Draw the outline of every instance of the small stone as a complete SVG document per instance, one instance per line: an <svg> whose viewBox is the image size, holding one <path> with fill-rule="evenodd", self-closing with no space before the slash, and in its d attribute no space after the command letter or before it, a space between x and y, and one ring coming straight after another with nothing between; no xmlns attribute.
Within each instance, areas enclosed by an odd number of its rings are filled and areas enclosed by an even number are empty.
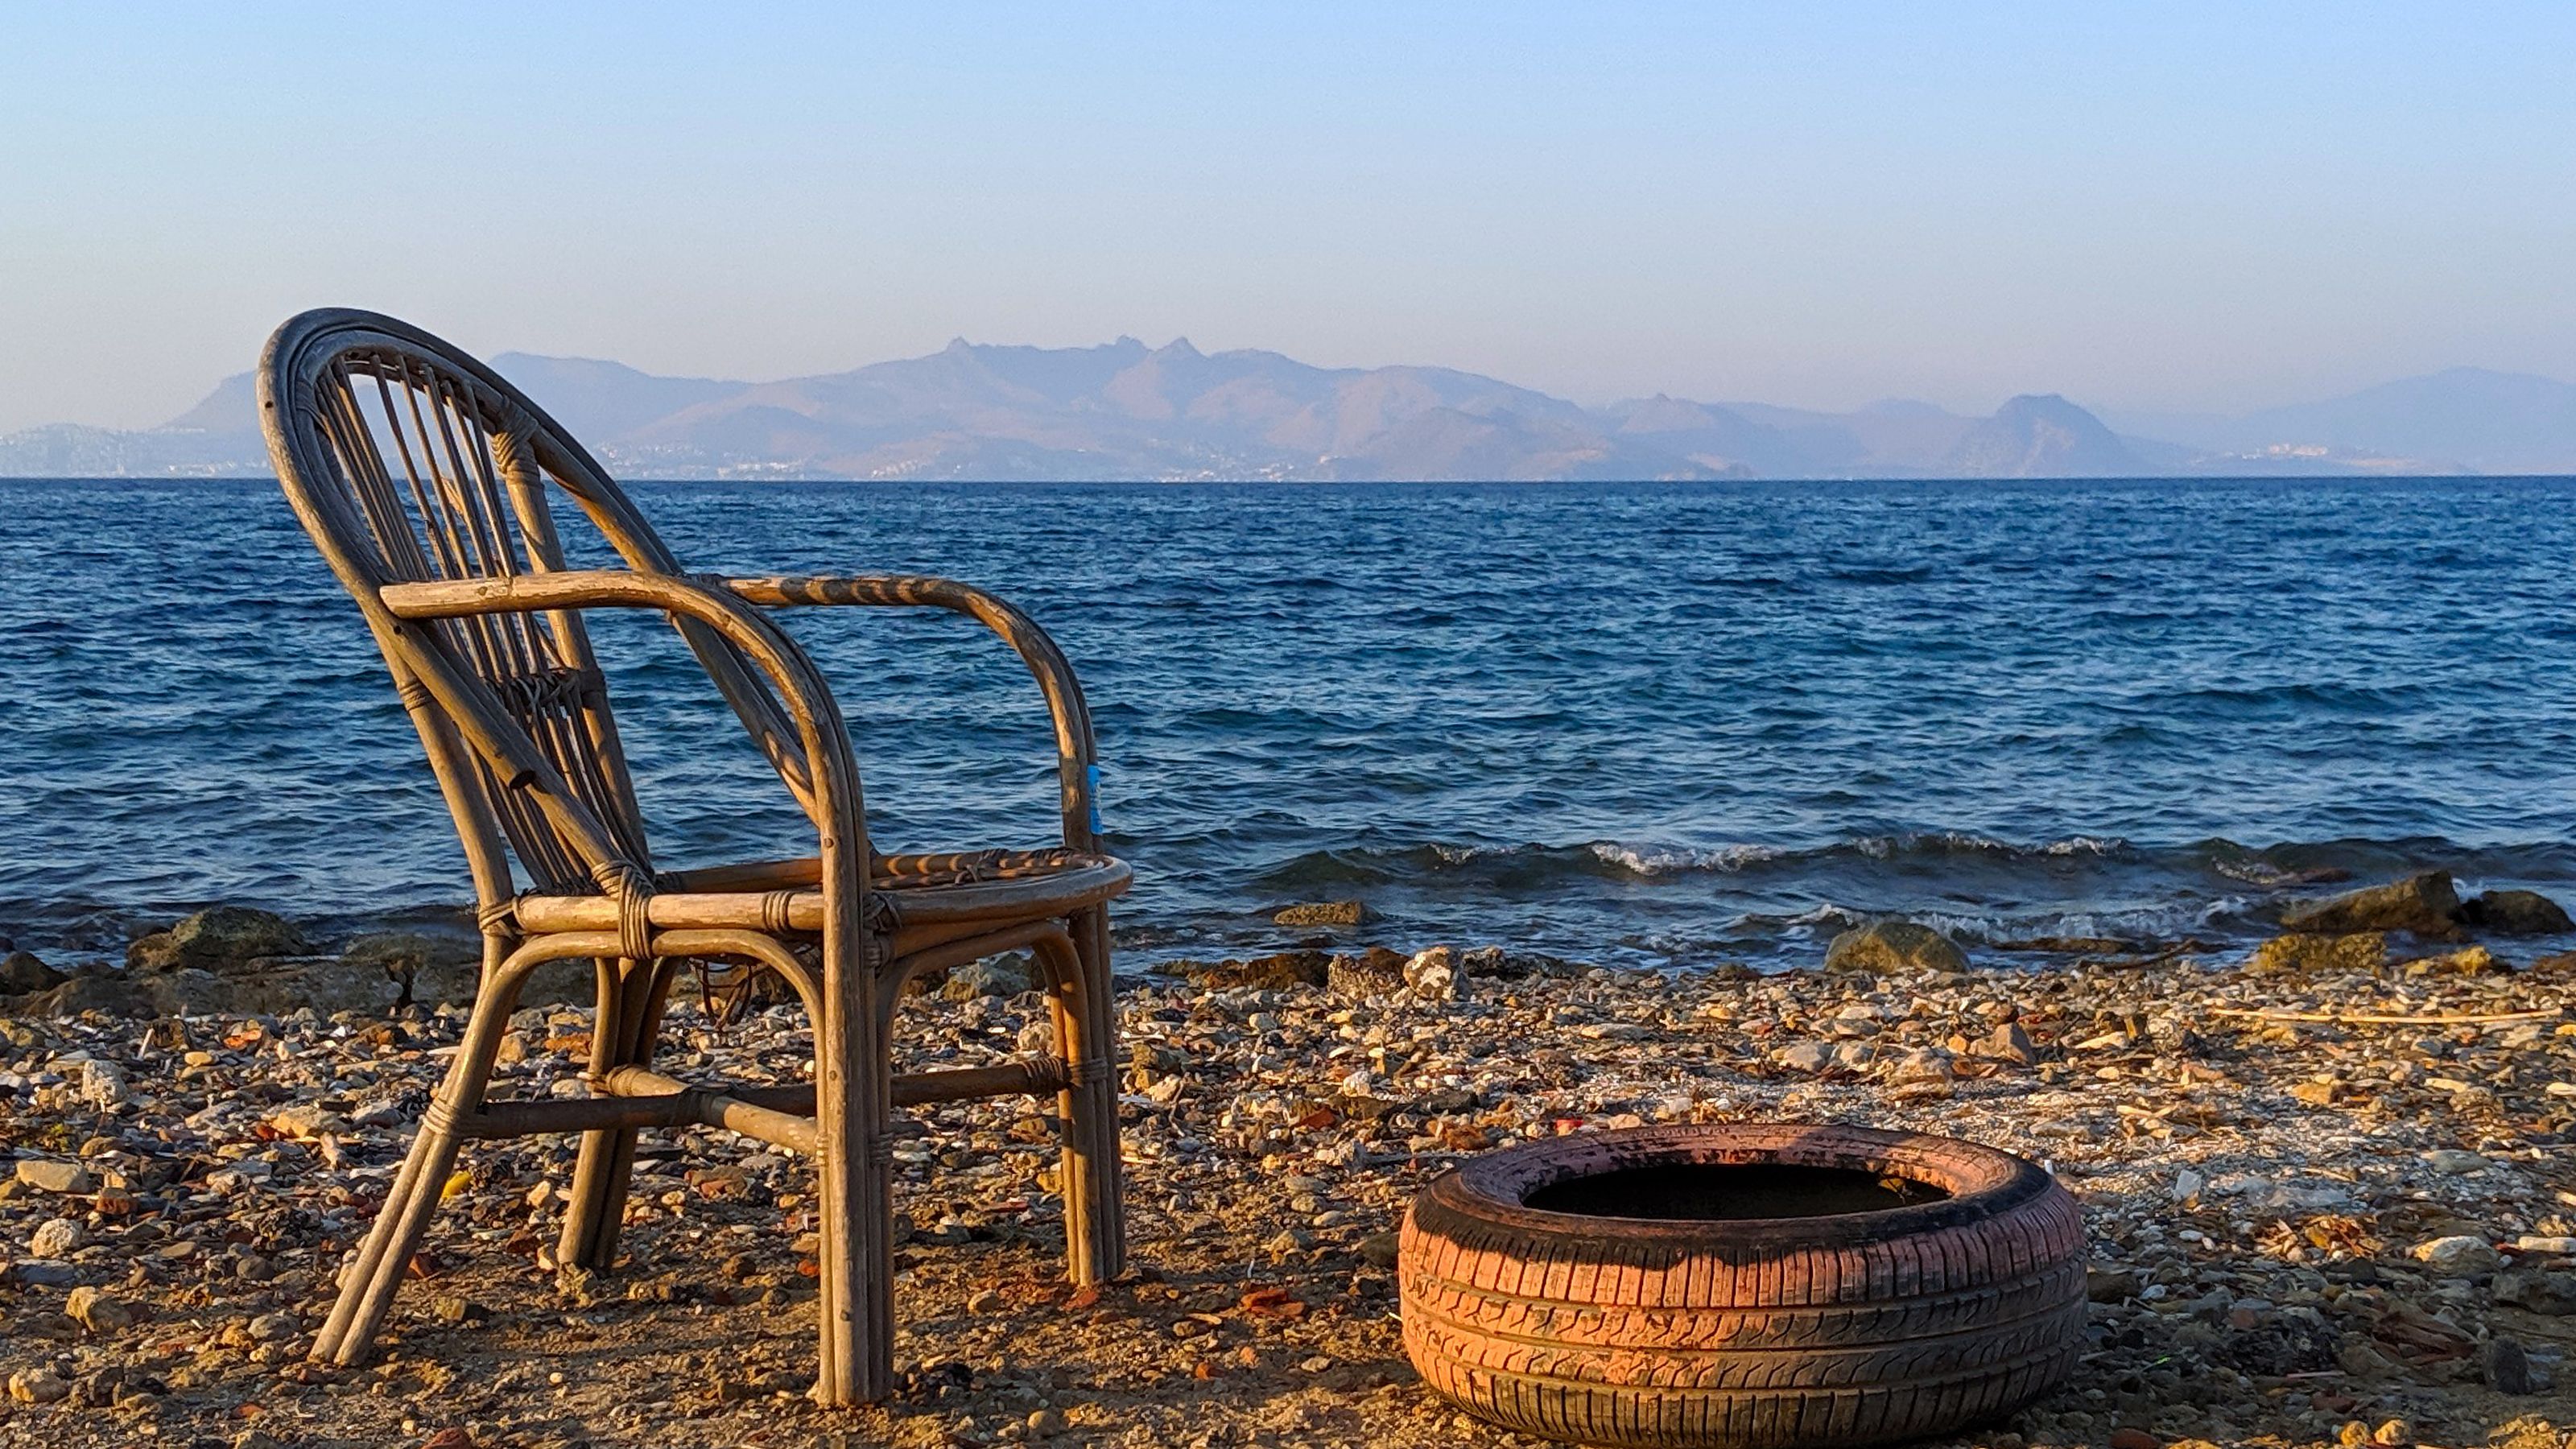
<svg viewBox="0 0 2576 1449"><path fill-rule="evenodd" d="M131 1090L124 1071L114 1063L96 1060L82 1062L79 1076L81 1097L86 1104L101 1112L113 1112L124 1105L131 1097Z"/></svg>
<svg viewBox="0 0 2576 1449"><path fill-rule="evenodd" d="M2537 1388L2527 1354L2517 1340L2498 1334L2489 1339L2482 1352L2480 1363L2483 1378L2489 1387L2502 1394L2519 1396L2533 1393Z"/></svg>
<svg viewBox="0 0 2576 1449"><path fill-rule="evenodd" d="M966 1309L969 1313L988 1316L1001 1312L1005 1305L1003 1297L997 1290L986 1288L975 1293L967 1300Z"/></svg>
<svg viewBox="0 0 2576 1449"><path fill-rule="evenodd" d="M267 1117L267 1125L278 1135L301 1141L311 1141L327 1135L346 1134L350 1129L350 1123L316 1104L292 1104Z"/></svg>
<svg viewBox="0 0 2576 1449"><path fill-rule="evenodd" d="M1273 916L1274 924L1292 927L1326 927L1341 928L1354 927L1366 922L1372 915L1363 902L1355 900L1293 904Z"/></svg>
<svg viewBox="0 0 2576 1449"><path fill-rule="evenodd" d="M2524 936L2576 933L2576 921L2550 897L2530 890L2489 891L2461 903L2458 919L2469 926L2503 935Z"/></svg>
<svg viewBox="0 0 2576 1449"><path fill-rule="evenodd" d="M31 1256L42 1259L64 1259L85 1244L87 1235L79 1223L69 1218L55 1217L42 1222L29 1236L28 1251Z"/></svg>
<svg viewBox="0 0 2576 1449"><path fill-rule="evenodd" d="M279 1343L295 1338L302 1330L300 1322L293 1314L285 1312L272 1312L251 1318L244 1327L249 1337L254 1343Z"/></svg>
<svg viewBox="0 0 2576 1449"><path fill-rule="evenodd" d="M1956 1075L1950 1054L1939 1048L1918 1048L1904 1053L1886 1068L1889 1083L1896 1085L1952 1081Z"/></svg>
<svg viewBox="0 0 2576 1449"><path fill-rule="evenodd" d="M2487 1159L2476 1153L2459 1149L2445 1148L2432 1150L2422 1154L2423 1160L2437 1172L2449 1175L2460 1175L2482 1171L2491 1165Z"/></svg>
<svg viewBox="0 0 2576 1449"><path fill-rule="evenodd" d="M1997 1025L1994 1030L1979 1040L1974 1048L1975 1054L1981 1057L2024 1065L2034 1065L2038 1060L2038 1052L2027 1033L2017 1021L2007 1021Z"/></svg>
<svg viewBox="0 0 2576 1449"><path fill-rule="evenodd" d="M16 1181L38 1191L68 1195L82 1195L94 1191L94 1181L88 1171L79 1163L40 1158L19 1159L16 1168Z"/></svg>
<svg viewBox="0 0 2576 1449"><path fill-rule="evenodd" d="M1403 968L1403 980L1416 997L1428 1001L1452 1000L1456 997L1458 976L1451 947L1444 945L1429 948L1408 959Z"/></svg>
<svg viewBox="0 0 2576 1449"><path fill-rule="evenodd" d="M1829 1068L1834 1062L1834 1047L1824 1042L1809 1040L1791 1044L1774 1053L1774 1060L1788 1069L1809 1073L1819 1073Z"/></svg>
<svg viewBox="0 0 2576 1449"><path fill-rule="evenodd" d="M2446 1236L2418 1243L2409 1254L2437 1275L2448 1277L2472 1277L2495 1271L2500 1265L2500 1257L2492 1245L2482 1238L2463 1234Z"/></svg>
<svg viewBox="0 0 2576 1449"><path fill-rule="evenodd" d="M2162 1449L2162 1442L2156 1435L2136 1428L2124 1426L2113 1430L2108 1437L2109 1449Z"/></svg>
<svg viewBox="0 0 2576 1449"><path fill-rule="evenodd" d="M2343 1449L2358 1449L2371 1443L2371 1429L2367 1423L2357 1420L2342 1423L2337 1433L2336 1442Z"/></svg>
<svg viewBox="0 0 2576 1449"><path fill-rule="evenodd" d="M95 1287L86 1285L73 1289L66 1301L65 1312L85 1329L96 1334L117 1332L131 1326L135 1318L133 1310L121 1301L110 1297Z"/></svg>
<svg viewBox="0 0 2576 1449"><path fill-rule="evenodd" d="M2372 1432L2371 1442L2385 1449L2394 1449L2413 1443L2413 1432L2411 1424L2403 1418L2391 1418L2378 1425Z"/></svg>
<svg viewBox="0 0 2576 1449"><path fill-rule="evenodd" d="M2098 1268L2088 1268L2086 1276L2086 1293L2089 1302L2100 1304L2118 1304L2135 1296L2142 1286L2139 1275L2133 1271Z"/></svg>
<svg viewBox="0 0 2576 1449"><path fill-rule="evenodd" d="M2199 1195L2207 1183L2199 1172L2186 1168L2177 1173L2170 1194L2175 1202L2185 1202Z"/></svg>
<svg viewBox="0 0 2576 1449"><path fill-rule="evenodd" d="M71 1386L67 1381L47 1368L30 1368L13 1373L7 1384L9 1396L16 1401L31 1404L46 1404L58 1402L70 1396Z"/></svg>
<svg viewBox="0 0 2576 1449"><path fill-rule="evenodd" d="M1382 1269L1391 1269L1396 1266L1400 1253L1400 1237L1395 1232L1380 1232L1361 1239L1354 1250L1362 1260Z"/></svg>
<svg viewBox="0 0 2576 1449"><path fill-rule="evenodd" d="M1026 1421L1028 1431L1033 1435L1044 1436L1063 1432L1068 1426L1068 1418L1062 1410L1048 1405L1033 1411Z"/></svg>
<svg viewBox="0 0 2576 1449"><path fill-rule="evenodd" d="M1954 974L1967 970L1967 958L1955 942L1935 928L1908 921L1878 921L1840 933L1829 944L1825 962L1826 970L1888 974L1912 969Z"/></svg>

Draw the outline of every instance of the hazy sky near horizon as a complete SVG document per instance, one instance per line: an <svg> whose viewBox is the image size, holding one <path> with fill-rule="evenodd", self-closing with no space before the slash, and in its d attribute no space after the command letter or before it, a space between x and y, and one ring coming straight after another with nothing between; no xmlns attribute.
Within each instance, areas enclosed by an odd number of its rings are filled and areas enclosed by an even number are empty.
<svg viewBox="0 0 2576 1449"><path fill-rule="evenodd" d="M1649 392L1837 407L1903 395L1981 413L2016 391L2059 391L2091 406L2244 411L2461 363L2576 377L2576 7L2554 4L2219 4L891 6L198 6L135 4L0 9L0 431L51 420L146 426L183 411L296 309L336 303L394 311L472 348L608 357L661 373L760 378L826 372L970 340L1064 345L1185 335L1204 349L1259 346L1325 365L1440 362L1593 402Z"/></svg>

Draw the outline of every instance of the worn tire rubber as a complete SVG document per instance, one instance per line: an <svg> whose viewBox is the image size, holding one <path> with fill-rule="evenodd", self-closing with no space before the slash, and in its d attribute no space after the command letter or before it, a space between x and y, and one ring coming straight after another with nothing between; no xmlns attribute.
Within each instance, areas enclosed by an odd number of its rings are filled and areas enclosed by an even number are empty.
<svg viewBox="0 0 2576 1449"><path fill-rule="evenodd" d="M2040 1166L1997 1150L1935 1136L1832 1126L1734 1124L1654 1127L1552 1139L1475 1158L1427 1185L1405 1217L1398 1264L1405 1348L1427 1384L1478 1416L1516 1430L1588 1444L1739 1449L1880 1443L1943 1433L2016 1410L2065 1380L2084 1345L2084 1235L2077 1203ZM1856 1169L1933 1184L1951 1195L1923 1204L1826 1216L1701 1221L1578 1215L1522 1206L1531 1193L1572 1178L1653 1165L1766 1162Z"/></svg>

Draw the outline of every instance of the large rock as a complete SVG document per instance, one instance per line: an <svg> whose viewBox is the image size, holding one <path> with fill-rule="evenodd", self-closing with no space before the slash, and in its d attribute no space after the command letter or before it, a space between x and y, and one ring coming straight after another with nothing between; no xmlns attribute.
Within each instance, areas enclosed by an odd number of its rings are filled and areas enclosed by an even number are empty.
<svg viewBox="0 0 2576 1449"><path fill-rule="evenodd" d="M365 934L353 939L343 950L340 964L354 986L363 983L366 995L377 995L372 982L379 979L387 984L383 996L387 1004L470 1004L480 983L481 937L468 933L405 930Z"/></svg>
<svg viewBox="0 0 2576 1449"><path fill-rule="evenodd" d="M1248 960L1229 959L1216 962L1189 960L1172 961L1156 968L1158 973L1178 976L1203 990L1247 989L1278 990L1323 986L1327 982L1329 956L1322 951L1305 950L1278 953Z"/></svg>
<svg viewBox="0 0 2576 1449"><path fill-rule="evenodd" d="M47 990L60 984L67 978L65 973L47 965L32 953L24 951L13 951L0 960L0 994L22 994Z"/></svg>
<svg viewBox="0 0 2576 1449"><path fill-rule="evenodd" d="M1408 989L1404 969L1410 958L1383 947L1373 947L1358 955L1335 955L1327 963L1327 985L1332 992L1345 997L1364 998L1390 994Z"/></svg>
<svg viewBox="0 0 2576 1449"><path fill-rule="evenodd" d="M1883 974L1915 970L1956 973L1967 969L1967 957L1957 944L1936 929L1909 921L1891 920L1870 923L1838 934L1829 945L1825 962L1826 970Z"/></svg>
<svg viewBox="0 0 2576 1449"><path fill-rule="evenodd" d="M2486 931L2508 936L2536 936L2576 932L2576 921L2550 897L2527 889L2486 892L2461 903L2459 918L2464 924Z"/></svg>
<svg viewBox="0 0 2576 1449"><path fill-rule="evenodd" d="M299 954L307 948L301 935L292 924L270 912L236 906L215 906L192 914L167 931L145 936L130 947L127 961L130 969L166 971L190 967L220 970L263 959Z"/></svg>
<svg viewBox="0 0 2576 1449"><path fill-rule="evenodd" d="M2378 971L2387 964L2386 937L2376 931L2347 934L2290 934L2261 943L2246 962L2247 971L2262 974L2324 974Z"/></svg>
<svg viewBox="0 0 2576 1449"><path fill-rule="evenodd" d="M2395 882L2365 888L2285 911L2281 924L2285 931L2297 934L2328 935L2401 931L2427 939L2457 939L2460 905L2452 879L2447 872L2426 872Z"/></svg>

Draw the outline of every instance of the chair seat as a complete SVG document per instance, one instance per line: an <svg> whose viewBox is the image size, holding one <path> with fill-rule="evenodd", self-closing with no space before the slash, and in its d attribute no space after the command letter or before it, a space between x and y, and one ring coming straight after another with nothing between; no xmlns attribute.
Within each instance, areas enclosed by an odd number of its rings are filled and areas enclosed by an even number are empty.
<svg viewBox="0 0 2576 1449"><path fill-rule="evenodd" d="M872 864L869 899L889 915L893 928L1015 923L1061 917L1123 895L1133 879L1131 867L1112 857L1067 849L880 856ZM647 921L656 929L744 929L809 933L821 931L825 912L818 861L805 859L667 873L647 906ZM532 933L617 930L618 904L607 896L531 894L517 898L516 912L521 928Z"/></svg>

